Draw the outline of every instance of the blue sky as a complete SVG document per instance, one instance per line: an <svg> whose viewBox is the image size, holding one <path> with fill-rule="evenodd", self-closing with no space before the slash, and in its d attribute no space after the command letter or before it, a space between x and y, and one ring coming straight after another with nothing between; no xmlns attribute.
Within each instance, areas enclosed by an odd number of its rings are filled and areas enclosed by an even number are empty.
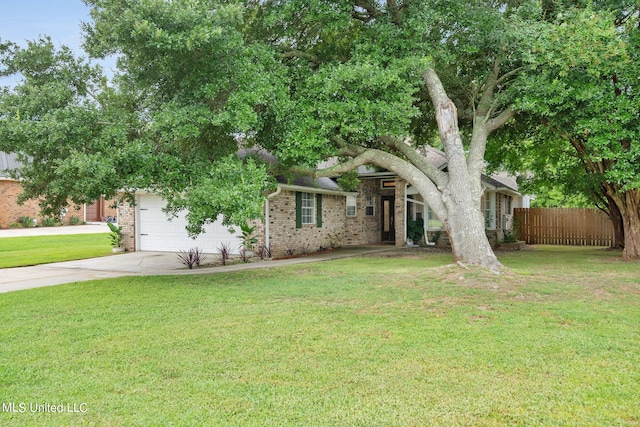
<svg viewBox="0 0 640 427"><path fill-rule="evenodd" d="M82 36L81 23L89 21L89 8L80 0L0 0L0 39L13 42L24 47L27 40L35 40L40 36L49 35L56 47L66 45L75 51L77 55L86 56L82 49ZM111 68L115 67L115 60L112 58L105 61L98 61L105 69L107 75L112 76ZM0 86L16 84L16 78L0 79Z"/></svg>
<svg viewBox="0 0 640 427"><path fill-rule="evenodd" d="M2 5L0 17L0 39L9 40L24 47L25 41L35 39L41 35L49 35L56 46L67 45L79 53L81 49L81 22L89 20L89 10L81 0L2 0L0 4Z"/></svg>

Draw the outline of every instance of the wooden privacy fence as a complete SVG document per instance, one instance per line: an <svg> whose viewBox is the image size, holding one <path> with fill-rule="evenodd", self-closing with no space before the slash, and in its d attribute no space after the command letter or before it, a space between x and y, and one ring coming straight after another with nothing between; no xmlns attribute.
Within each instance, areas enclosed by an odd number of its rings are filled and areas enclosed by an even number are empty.
<svg viewBox="0 0 640 427"><path fill-rule="evenodd" d="M571 245L580 246L611 246L613 230L611 221L605 213L597 209L581 208L515 208L514 213L514 225L519 231L519 239L529 244Z"/></svg>

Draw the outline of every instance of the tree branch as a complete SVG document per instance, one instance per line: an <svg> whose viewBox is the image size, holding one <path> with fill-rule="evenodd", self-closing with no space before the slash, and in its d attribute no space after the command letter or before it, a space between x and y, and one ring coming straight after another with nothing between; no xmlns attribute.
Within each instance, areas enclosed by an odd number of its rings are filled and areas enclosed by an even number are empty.
<svg viewBox="0 0 640 427"><path fill-rule="evenodd" d="M449 178L447 174L437 169L413 148L402 140L388 136L379 138L385 145L399 152L406 157L408 161L421 170L436 184L439 189L444 188L448 183Z"/></svg>
<svg viewBox="0 0 640 427"><path fill-rule="evenodd" d="M291 58L300 58L305 59L316 65L317 67L320 63L319 59L315 56L306 52L296 49L282 46L278 48L283 52L282 56L284 59Z"/></svg>
<svg viewBox="0 0 640 427"><path fill-rule="evenodd" d="M487 122L487 128L490 133L504 125L508 121L515 116L515 110L509 106L508 108L502 111L499 115L492 119Z"/></svg>
<svg viewBox="0 0 640 427"><path fill-rule="evenodd" d="M352 17L360 20L366 22L368 22L384 14L381 10L376 7L374 2L367 0L355 0L354 7L358 7L363 9L367 12L361 12L356 10L352 11Z"/></svg>
<svg viewBox="0 0 640 427"><path fill-rule="evenodd" d="M392 172L413 186L425 199L429 205L441 220L446 221L448 217L447 210L442 200L442 192L437 188L435 183L426 177L424 173L418 168L409 162L387 152L376 149L370 149L358 148L359 154L345 162L340 163L331 167L317 170L314 177L331 177L343 173L349 172L356 169L361 166L372 164L382 167Z"/></svg>

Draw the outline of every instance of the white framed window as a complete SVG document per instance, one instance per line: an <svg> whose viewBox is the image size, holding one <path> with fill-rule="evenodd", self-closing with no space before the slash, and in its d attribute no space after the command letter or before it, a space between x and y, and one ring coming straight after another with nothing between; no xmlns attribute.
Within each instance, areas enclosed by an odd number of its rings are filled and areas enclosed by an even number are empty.
<svg viewBox="0 0 640 427"><path fill-rule="evenodd" d="M439 230L444 229L444 225L443 223L429 206L425 204L425 209L427 213L427 229L430 230Z"/></svg>
<svg viewBox="0 0 640 427"><path fill-rule="evenodd" d="M314 211L315 213L315 195L311 193L301 193L301 216L302 224L314 224L315 222Z"/></svg>
<svg viewBox="0 0 640 427"><path fill-rule="evenodd" d="M348 217L352 217L356 216L357 212L357 204L356 197L354 196L347 196L346 199L346 214Z"/></svg>
<svg viewBox="0 0 640 427"><path fill-rule="evenodd" d="M365 195L365 215L368 216L375 216L375 197L371 195L367 195L366 197Z"/></svg>
<svg viewBox="0 0 640 427"><path fill-rule="evenodd" d="M496 226L496 215L495 192L486 192L486 190L481 199L481 208L484 219L485 225L486 230L495 230Z"/></svg>

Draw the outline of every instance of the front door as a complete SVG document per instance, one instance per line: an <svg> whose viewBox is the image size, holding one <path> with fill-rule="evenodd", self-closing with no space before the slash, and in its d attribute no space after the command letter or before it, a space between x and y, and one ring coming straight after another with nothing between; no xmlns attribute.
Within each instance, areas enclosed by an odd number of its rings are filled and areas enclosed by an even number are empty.
<svg viewBox="0 0 640 427"><path fill-rule="evenodd" d="M395 196L381 196L382 216L382 243L395 243L395 223L394 219L395 207Z"/></svg>

